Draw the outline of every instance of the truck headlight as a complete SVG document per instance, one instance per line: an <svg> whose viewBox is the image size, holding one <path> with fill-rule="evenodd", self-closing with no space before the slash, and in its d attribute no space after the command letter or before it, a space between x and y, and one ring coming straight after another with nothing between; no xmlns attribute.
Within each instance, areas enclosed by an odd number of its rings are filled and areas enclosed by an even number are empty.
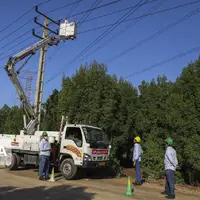
<svg viewBox="0 0 200 200"><path fill-rule="evenodd" d="M92 157L89 155L84 153L84 158L83 156L84 160L85 161L92 161Z"/></svg>

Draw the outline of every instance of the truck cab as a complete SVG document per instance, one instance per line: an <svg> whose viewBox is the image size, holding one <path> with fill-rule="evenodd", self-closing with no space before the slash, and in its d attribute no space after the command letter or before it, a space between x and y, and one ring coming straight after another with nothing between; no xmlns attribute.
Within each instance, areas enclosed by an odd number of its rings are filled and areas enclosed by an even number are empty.
<svg viewBox="0 0 200 200"><path fill-rule="evenodd" d="M64 129L62 133L60 145L60 157L59 155L60 170L62 174L66 179L70 179L74 178L79 168L90 168L105 167L107 164L110 151L110 146L107 140L105 135L101 129L97 127L77 124L77 125L72 124L72 125L68 124Z"/></svg>

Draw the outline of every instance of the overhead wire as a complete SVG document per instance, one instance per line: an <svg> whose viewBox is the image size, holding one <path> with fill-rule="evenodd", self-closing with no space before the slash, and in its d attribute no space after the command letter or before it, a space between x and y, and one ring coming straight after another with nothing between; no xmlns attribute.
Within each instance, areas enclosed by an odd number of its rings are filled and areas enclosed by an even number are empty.
<svg viewBox="0 0 200 200"><path fill-rule="evenodd" d="M14 42L15 42L20 39L24 36L31 32L31 30L28 31L23 34L19 36L18 37L18 38L12 40L8 43L1 47L1 49L3 49L8 46Z"/></svg>
<svg viewBox="0 0 200 200"><path fill-rule="evenodd" d="M68 12L67 17L67 19L69 15L70 16L78 6L81 1L82 1L84 0L80 0L76 1L75 3L73 3L71 8ZM46 65L48 61L52 59L55 54L60 50L62 46L61 45L57 47L55 47L55 48L51 55L50 55L46 61Z"/></svg>
<svg viewBox="0 0 200 200"><path fill-rule="evenodd" d="M117 37L118 36L120 35L127 30L140 21L141 19L136 22L129 24L125 29L121 30L111 38L107 40L105 44L104 45L106 44ZM161 5L167 1L164 0L162 0L147 12L148 13L156 9ZM97 47L97 49L93 50L92 53L96 52L95 51L95 50L99 50L102 46L101 47ZM140 4L138 4L141 6L147 3L147 2L148 1L144 2ZM138 5L136 6L134 7L138 7ZM88 56L87 54L86 57Z"/></svg>
<svg viewBox="0 0 200 200"><path fill-rule="evenodd" d="M94 10L101 9L99 8L107 7L108 6L119 2L123 0L114 0L116 1L109 2L105 4L98 6L94 8L89 9L84 11L82 11L78 13L76 13L68 17L68 18L76 16L76 17L80 15L84 14L88 12L90 12ZM49 25L53 23L51 22L50 22ZM63 17L63 18L67 18L65 17L67 16Z"/></svg>
<svg viewBox="0 0 200 200"><path fill-rule="evenodd" d="M95 8L83 11L78 13L73 16L75 16L87 13L87 12L91 12L91 11L105 7L111 5L120 1L122 0L116 0L118 1L113 1L102 5ZM18 31L32 21L34 19L32 19L28 21L24 24L19 27L19 28L12 32L8 35L5 37L0 39L0 42L4 40ZM32 29L27 32L22 35L24 35L29 34L27 33L32 31ZM4 45L4 47L9 45L11 42L7 43L9 44ZM17 40L20 38L18 37L16 40ZM77 1L73 3L73 4L77 2ZM51 24L50 22L49 25ZM82 1L84 0L80 0ZM70 5L72 5L71 3Z"/></svg>
<svg viewBox="0 0 200 200"><path fill-rule="evenodd" d="M128 53L134 49L138 47L152 39L158 36L168 30L179 24L196 14L200 12L200 8L198 8L194 10L188 14L182 17L174 22L170 24L164 28L156 32L150 36L137 43L129 48L118 54L113 58L108 61L109 62L111 62L122 57L124 55Z"/></svg>
<svg viewBox="0 0 200 200"><path fill-rule="evenodd" d="M83 0L78 0L72 3L68 4L66 4L64 5L49 11L44 14L48 14L56 11L67 7L72 6L78 2L79 4L81 1L85 1Z"/></svg>
<svg viewBox="0 0 200 200"><path fill-rule="evenodd" d="M90 9L90 12L86 13L85 14L79 21L78 24L79 28L84 21L85 20L87 19L92 12L93 10ZM53 56L63 47L60 46L54 50L52 54L49 58L49 60L53 58ZM102 0L97 1L95 0L96 1L92 4L91 8L94 8L98 6L99 4L99 2L100 4Z"/></svg>
<svg viewBox="0 0 200 200"><path fill-rule="evenodd" d="M104 47L110 43L112 41L118 37L123 34L135 25L140 22L143 18L138 18L140 19L133 21L135 22L132 22L129 24L124 28L120 30L111 37L106 40L106 41L91 52L82 59L84 59L88 57L92 54L96 53L98 51L103 47ZM145 13L146 14L150 13L158 8L166 2L168 0L162 0L160 1Z"/></svg>
<svg viewBox="0 0 200 200"><path fill-rule="evenodd" d="M88 15L92 15L91 14L94 10L89 11L91 12L85 13L85 14L79 21L77 24L80 28L80 25L90 16ZM98 1L95 0L95 1L92 6L91 9L95 8L100 4L102 0L98 0Z"/></svg>
<svg viewBox="0 0 200 200"><path fill-rule="evenodd" d="M109 2L105 4L98 6L94 8L89 9L84 11L78 12L80 13L76 13L72 16L68 16L71 17L76 16L76 17L80 15L84 14L91 11L99 9L105 7L112 5L121 1L123 0L114 0L116 1Z"/></svg>
<svg viewBox="0 0 200 200"><path fill-rule="evenodd" d="M22 28L28 24L32 21L32 19L28 21L13 31L4 37L0 39L0 42L4 41L6 39L10 36L14 34Z"/></svg>
<svg viewBox="0 0 200 200"><path fill-rule="evenodd" d="M141 0L139 1L141 2L137 3L136 5L136 7L134 7L123 15L121 18L116 21L115 25L112 26L105 31L89 45L84 49L73 59L69 62L68 63L67 65L63 66L61 70L55 75L45 82L45 84L48 83L54 79L63 72L64 69L70 66L81 56L90 49L97 43L100 41L107 35L112 31L118 26L120 21L122 21L137 11L140 7L137 7L137 6L139 4L143 1ZM146 1L147 3L147 0ZM134 9L135 8L137 9Z"/></svg>
<svg viewBox="0 0 200 200"><path fill-rule="evenodd" d="M110 13L106 14L91 18L87 20L86 19L84 23L87 22L102 18L107 16L114 15L114 14L122 12L126 10L130 10L133 6L129 6L126 8L124 8ZM151 0L153 1L149 1L145 3L145 4L153 3L154 2L159 0ZM143 6L144 4L144 3L141 3L141 4L137 5L140 6L142 4Z"/></svg>
<svg viewBox="0 0 200 200"><path fill-rule="evenodd" d="M170 8L165 9L151 13L136 17L129 19L125 20L128 21L129 21L137 19L143 17L145 17L160 13L176 9L184 7L195 4L200 3L200 0L196 0L198 1L194 1L189 3L182 4L177 6L174 6ZM117 13L124 12L122 11L129 10L131 8L130 5L129 7L122 9L106 14L102 15L92 18L85 20L84 23L99 19L105 17L116 14ZM153 3L151 2L159 1L157 0L151 0L153 1L149 1L145 4Z"/></svg>
<svg viewBox="0 0 200 200"><path fill-rule="evenodd" d="M151 16L162 13L169 11L174 10L188 6L193 4L200 3L200 0L197 1L185 4L180 4L182 5L172 7L158 11L147 14L144 14L140 16L129 19L127 19L120 23L124 23L130 21L131 21L142 18L146 17ZM79 34L85 33L101 29L108 27L109 27L115 23L111 23L111 24L101 26L86 30L79 32ZM87 21L86 19L85 23Z"/></svg>
<svg viewBox="0 0 200 200"><path fill-rule="evenodd" d="M29 20L13 31L4 37L2 38L0 38L0 42L4 41L4 40L12 35L27 25L35 18L33 18ZM35 6L29 10L29 12L35 8ZM49 0L47 1L45 2L47 3L51 1L53 0ZM37 5L41 5L46 3L44 2L40 4ZM82 1L84 0L79 0L76 2ZM25 16L24 14L23 17L22 15L20 19ZM74 4L77 2L72 3ZM13 25L15 22L14 20ZM72 5L71 3L70 5ZM31 31L30 29L29 31Z"/></svg>
<svg viewBox="0 0 200 200"><path fill-rule="evenodd" d="M17 40L25 35L26 35L32 31L30 30L20 36L16 39L8 43L1 48L3 48L7 47L9 45L13 42ZM72 4L76 6L73 7L73 5L69 12L69 14L70 16L80 1L81 1L83 0L79 0L74 3ZM9 51L25 42L26 41L31 39L31 36L27 38L19 43L8 50L6 51ZM7 58L11 55L7 56L4 56L4 58L0 58L0 60L2 60ZM50 0L47 2L51 1L53 0ZM24 23L23 26L25 25Z"/></svg>
<svg viewBox="0 0 200 200"><path fill-rule="evenodd" d="M20 51L21 51L34 44L39 40L34 40L34 42L32 42L21 48L19 48L21 49L14 52L11 54L7 55L2 58L0 58L0 60L5 60L3 59L9 58L9 57L14 55Z"/></svg>
<svg viewBox="0 0 200 200"><path fill-rule="evenodd" d="M8 46L14 42L15 42L21 38L22 37L26 35L32 31L33 30L30 30L25 33L21 35L17 38L4 45L4 46L0 48L3 49ZM103 27L98 27L94 29L91 29L78 33L79 34L92 31L95 30L97 30L103 28L108 27L114 24L108 24L110 25L101 26ZM97 9L101 7L99 7L92 9L92 8L88 10L86 10L82 12L81 13L85 14L88 12L91 13L92 11ZM66 4L69 5L76 5L74 4L79 3L84 0L80 0L78 1L77 1L71 4ZM159 0L154 0L152 1L146 2L145 4L149 4L147 3L157 1ZM144 4L143 2L142 4L138 4L138 6L144 5ZM101 5L104 6L111 5L109 4L103 4L105 5ZM71 16L69 14L71 13L68 13L67 17ZM81 22L83 23L87 20L85 19L85 20ZM29 38L31 37L27 37L27 40L31 39ZM76 13L79 15L80 13ZM131 6L130 8L132 8Z"/></svg>
<svg viewBox="0 0 200 200"><path fill-rule="evenodd" d="M9 24L0 30L0 34L1 33L9 28L18 21L31 12L34 8L33 6L32 8L27 11L19 17ZM48 0L39 4L38 5L38 6L41 5L45 4L53 0Z"/></svg>
<svg viewBox="0 0 200 200"><path fill-rule="evenodd" d="M145 17L150 16L161 13L176 9L191 5L196 3L200 3L200 0L192 2L186 4L182 4L178 6L176 6L169 8L154 12L148 14L144 14L140 16L132 18L133 19L127 19L121 22L122 23L127 22L131 20L139 19ZM109 27L112 25L114 25L114 23L112 23L110 24L98 27L91 29L86 30L78 33L79 34L81 34L97 30L104 28ZM2 47L1 48L1 49L6 47L14 42L15 42L25 35L26 35L32 31L30 30L25 33L21 35L17 38L11 41ZM10 49L7 51L9 51L14 48L23 43L24 43L25 40L28 40L32 37L29 37L27 38ZM6 57L2 58L4 59L8 57L7 55ZM53 53L53 54L57 52L56 51L54 52ZM83 23L86 21L87 21L86 19ZM3 55L3 53L0 54L1 55ZM0 60L2 60L1 57ZM60 49L59 46L58 48ZM153 2L152 0L151 2Z"/></svg>
<svg viewBox="0 0 200 200"><path fill-rule="evenodd" d="M193 48L183 52L167 59L152 65L139 71L132 73L126 76L123 77L126 79L127 79L134 76L145 72L153 69L154 68L158 67L173 61L179 59L183 57L199 50L200 50L200 46L195 47Z"/></svg>
<svg viewBox="0 0 200 200"><path fill-rule="evenodd" d="M81 1L82 0L80 0L76 1L76 2L71 8L68 13L68 17L70 15L72 15L72 14L77 7Z"/></svg>

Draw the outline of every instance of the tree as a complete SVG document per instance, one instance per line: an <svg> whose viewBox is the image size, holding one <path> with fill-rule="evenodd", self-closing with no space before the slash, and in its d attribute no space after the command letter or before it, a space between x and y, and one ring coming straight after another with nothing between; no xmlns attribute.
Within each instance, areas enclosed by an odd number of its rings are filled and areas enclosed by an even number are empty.
<svg viewBox="0 0 200 200"><path fill-rule="evenodd" d="M43 109L44 111L43 117L42 120L42 128L43 130L47 130L54 131L59 129L59 118L57 108L58 110L57 104L58 106L58 98L59 94L58 90L55 89L49 97L46 102Z"/></svg>

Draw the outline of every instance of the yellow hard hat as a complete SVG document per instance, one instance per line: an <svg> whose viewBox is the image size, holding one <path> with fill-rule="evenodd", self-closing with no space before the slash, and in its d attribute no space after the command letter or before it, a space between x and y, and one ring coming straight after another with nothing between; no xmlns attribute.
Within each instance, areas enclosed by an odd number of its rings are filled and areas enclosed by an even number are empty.
<svg viewBox="0 0 200 200"><path fill-rule="evenodd" d="M141 142L141 138L138 136L137 136L133 139L137 142L140 143Z"/></svg>

